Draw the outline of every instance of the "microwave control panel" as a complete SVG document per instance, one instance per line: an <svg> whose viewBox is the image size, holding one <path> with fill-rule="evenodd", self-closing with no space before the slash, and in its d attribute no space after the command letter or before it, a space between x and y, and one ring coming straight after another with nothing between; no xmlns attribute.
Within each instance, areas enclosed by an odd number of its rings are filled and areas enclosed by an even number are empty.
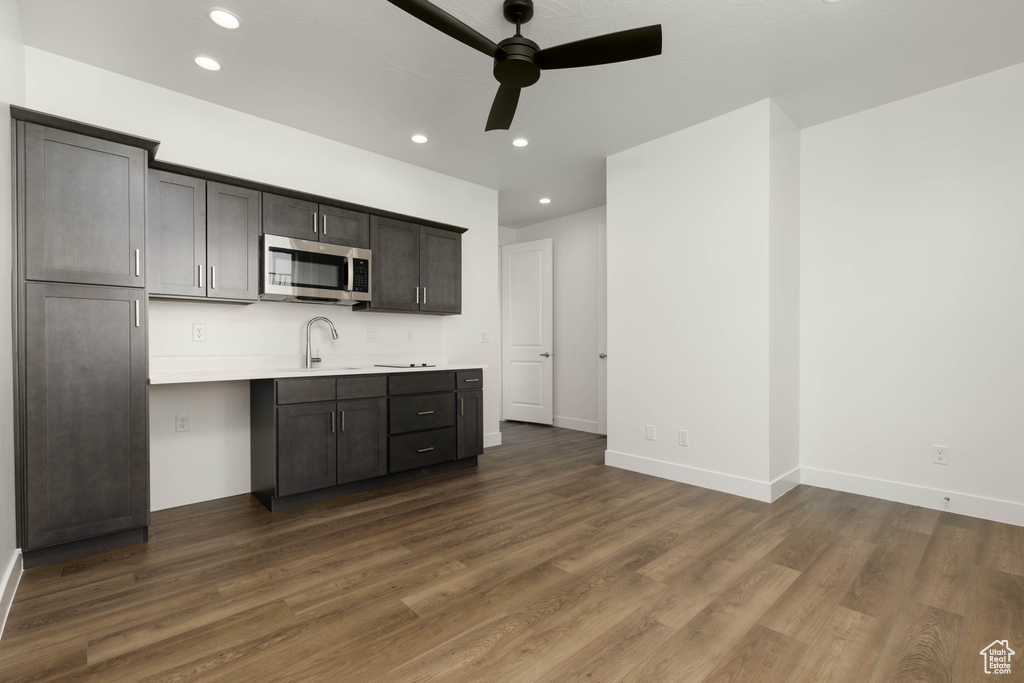
<svg viewBox="0 0 1024 683"><path fill-rule="evenodd" d="M355 292L369 292L369 260L365 259L353 258L353 280L351 290Z"/></svg>

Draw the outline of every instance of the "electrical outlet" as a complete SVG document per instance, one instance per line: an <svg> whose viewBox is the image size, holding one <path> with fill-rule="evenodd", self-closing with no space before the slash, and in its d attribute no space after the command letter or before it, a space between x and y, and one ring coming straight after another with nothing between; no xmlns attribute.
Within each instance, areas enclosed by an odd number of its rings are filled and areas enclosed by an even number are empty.
<svg viewBox="0 0 1024 683"><path fill-rule="evenodd" d="M378 342L378 328L365 328L365 342Z"/></svg>
<svg viewBox="0 0 1024 683"><path fill-rule="evenodd" d="M481 331L481 343L490 343L490 336L489 331Z"/></svg>
<svg viewBox="0 0 1024 683"><path fill-rule="evenodd" d="M655 440L655 425L646 425L646 440Z"/></svg>
<svg viewBox="0 0 1024 683"><path fill-rule="evenodd" d="M194 342L202 342L206 341L206 330L204 324L193 324L192 338Z"/></svg>
<svg viewBox="0 0 1024 683"><path fill-rule="evenodd" d="M683 446L689 446L688 430L678 430L678 445Z"/></svg>
<svg viewBox="0 0 1024 683"><path fill-rule="evenodd" d="M944 445L932 445L932 461L934 464L949 465L949 447Z"/></svg>
<svg viewBox="0 0 1024 683"><path fill-rule="evenodd" d="M415 331L412 327L406 330L407 342L415 342Z"/></svg>
<svg viewBox="0 0 1024 683"><path fill-rule="evenodd" d="M187 414L176 414L175 431L178 432L188 432L190 429L190 416Z"/></svg>

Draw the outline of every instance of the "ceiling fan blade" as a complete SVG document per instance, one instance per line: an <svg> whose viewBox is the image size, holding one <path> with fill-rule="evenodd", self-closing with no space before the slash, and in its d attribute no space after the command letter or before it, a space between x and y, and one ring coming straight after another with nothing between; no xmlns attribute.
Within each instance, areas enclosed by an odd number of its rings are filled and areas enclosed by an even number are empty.
<svg viewBox="0 0 1024 683"><path fill-rule="evenodd" d="M427 24L455 39L486 54L491 57L495 57L500 52L500 48L492 41L447 12L425 0L387 0L392 4Z"/></svg>
<svg viewBox="0 0 1024 683"><path fill-rule="evenodd" d="M491 108L486 125L485 131L500 129L508 130L514 117L522 88L501 85L497 93Z"/></svg>
<svg viewBox="0 0 1024 683"><path fill-rule="evenodd" d="M540 50L536 55L536 60L541 69L561 69L606 64L660 55L662 51L662 33L661 24L602 35Z"/></svg>

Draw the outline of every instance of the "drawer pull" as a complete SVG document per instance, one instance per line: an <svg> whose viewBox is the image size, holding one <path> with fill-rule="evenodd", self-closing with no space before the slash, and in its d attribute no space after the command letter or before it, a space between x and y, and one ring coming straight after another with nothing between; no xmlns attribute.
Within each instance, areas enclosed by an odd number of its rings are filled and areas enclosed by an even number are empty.
<svg viewBox="0 0 1024 683"><path fill-rule="evenodd" d="M418 448L417 453L421 453L428 452L435 450L435 448L433 447L428 447L430 448L419 449Z"/></svg>
<svg viewBox="0 0 1024 683"><path fill-rule="evenodd" d="M480 380L479 378L475 378L473 379L468 379L462 380L465 382L479 382Z"/></svg>
<svg viewBox="0 0 1024 683"><path fill-rule="evenodd" d="M431 410L429 411L425 411L419 412L416 414L420 416L434 414L435 411Z"/></svg>

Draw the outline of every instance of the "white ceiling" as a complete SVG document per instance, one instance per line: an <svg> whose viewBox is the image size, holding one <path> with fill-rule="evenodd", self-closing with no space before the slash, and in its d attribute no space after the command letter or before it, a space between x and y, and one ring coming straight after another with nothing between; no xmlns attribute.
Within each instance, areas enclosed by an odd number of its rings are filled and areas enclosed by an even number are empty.
<svg viewBox="0 0 1024 683"><path fill-rule="evenodd" d="M383 0L18 0L26 44L326 137L499 190L499 224L516 228L604 204L606 156L772 96L802 128L1024 61L1024 3L1020 0L846 0L834 5L818 0L535 0L536 15L522 33L545 47L617 30L662 23L664 34L664 55L634 62L544 73L537 84L524 90L512 131L483 131L496 88L489 58L425 25ZM515 31L501 16L502 0L433 0L439 6L497 42ZM243 27L232 33L213 24L206 15L213 6L227 8L241 17ZM213 56L224 66L220 73L205 72L191 61L198 54ZM520 150L509 143L516 136L528 137L531 145ZM431 137L425 146L409 142L414 131ZM540 196L551 196L552 204L539 205Z"/></svg>

